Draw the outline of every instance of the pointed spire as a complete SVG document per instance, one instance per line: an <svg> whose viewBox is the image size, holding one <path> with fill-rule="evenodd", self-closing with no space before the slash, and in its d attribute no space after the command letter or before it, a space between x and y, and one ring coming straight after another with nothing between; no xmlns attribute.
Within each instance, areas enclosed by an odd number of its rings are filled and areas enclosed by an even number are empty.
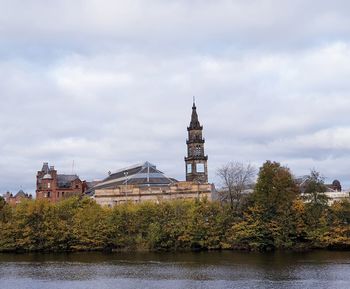
<svg viewBox="0 0 350 289"><path fill-rule="evenodd" d="M201 129L201 127L198 119L198 115L196 109L195 98L193 95L193 102L192 113L191 120L190 124L189 129Z"/></svg>

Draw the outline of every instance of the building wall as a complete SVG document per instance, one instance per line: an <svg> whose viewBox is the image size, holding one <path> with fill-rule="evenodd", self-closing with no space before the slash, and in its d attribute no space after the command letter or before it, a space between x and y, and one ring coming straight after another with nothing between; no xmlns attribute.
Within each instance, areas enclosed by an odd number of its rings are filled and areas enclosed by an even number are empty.
<svg viewBox="0 0 350 289"><path fill-rule="evenodd" d="M336 192L325 192L325 195L329 198L328 203L330 205L337 201L349 200L350 202L350 193L348 192L342 191L344 192L340 192L334 191Z"/></svg>
<svg viewBox="0 0 350 289"><path fill-rule="evenodd" d="M194 199L198 198L201 199L206 198L211 201L212 197L212 192L214 189L213 185L209 184L197 184L190 182L179 182L169 186L159 187L141 187L125 185L112 189L101 189L95 190L95 194L94 197L97 203L104 206L112 206L128 202L138 203L147 201L158 202L169 200L184 199Z"/></svg>
<svg viewBox="0 0 350 289"><path fill-rule="evenodd" d="M50 172L51 177L52 175L52 179L41 179L45 173L39 171L37 175L37 182L36 199L46 199L54 203L67 198L74 196L80 196L84 193L84 189L86 188L85 184L79 179L74 180L70 183L69 187L65 187L63 188L58 186L57 177L57 171L55 170Z"/></svg>
<svg viewBox="0 0 350 289"><path fill-rule="evenodd" d="M32 200L32 196L27 194L25 195L27 196L19 196L5 195L5 202L9 204L9 205L13 207L25 200Z"/></svg>

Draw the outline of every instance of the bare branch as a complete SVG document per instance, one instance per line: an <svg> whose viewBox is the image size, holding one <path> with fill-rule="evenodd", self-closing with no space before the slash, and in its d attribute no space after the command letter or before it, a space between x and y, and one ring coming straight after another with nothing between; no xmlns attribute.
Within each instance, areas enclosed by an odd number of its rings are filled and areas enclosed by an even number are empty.
<svg viewBox="0 0 350 289"><path fill-rule="evenodd" d="M229 162L221 167L217 170L217 174L221 181L221 189L219 195L221 201L228 202L230 203L232 209L236 209L240 206L243 195L247 189L253 182L254 178L256 174L256 169L250 164L245 165L241 163L237 162Z"/></svg>

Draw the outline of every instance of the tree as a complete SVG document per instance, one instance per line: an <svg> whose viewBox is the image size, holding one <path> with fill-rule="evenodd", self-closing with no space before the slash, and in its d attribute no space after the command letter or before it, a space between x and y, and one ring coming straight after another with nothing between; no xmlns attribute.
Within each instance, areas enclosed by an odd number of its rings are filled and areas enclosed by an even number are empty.
<svg viewBox="0 0 350 289"><path fill-rule="evenodd" d="M324 177L322 177L320 173L315 170L312 170L309 175L304 182L301 187L302 195L306 203L306 221L309 227L308 230L309 239L318 244L320 239L324 232L328 230L327 226L328 210L328 202L329 198L325 194L327 189L324 183Z"/></svg>
<svg viewBox="0 0 350 289"><path fill-rule="evenodd" d="M310 175L307 176L302 188L302 192L305 199L309 202L314 205L326 206L328 202L328 198L325 194L325 193L327 189L324 183L324 177L320 175L320 173L315 170L311 170Z"/></svg>
<svg viewBox="0 0 350 289"><path fill-rule="evenodd" d="M11 209L9 205L8 205L5 200L1 195L0 197L0 222L7 222L9 218L11 213Z"/></svg>
<svg viewBox="0 0 350 289"><path fill-rule="evenodd" d="M268 218L276 217L278 214L283 213L290 209L299 192L298 188L290 171L287 167L282 166L276 162L266 161L260 169L257 182L253 194L253 199L255 203L265 208L266 212Z"/></svg>
<svg viewBox="0 0 350 289"><path fill-rule="evenodd" d="M255 175L255 169L251 164L245 165L243 163L235 162L229 162L217 170L217 174L220 178L222 182L222 188L219 194L221 201L228 202L230 203L231 209L237 211L241 205L245 190L253 183L253 179Z"/></svg>
<svg viewBox="0 0 350 289"><path fill-rule="evenodd" d="M260 169L257 182L253 193L251 196L251 204L245 212L243 220L232 227L231 233L233 245L236 246L243 243L250 249L269 250L275 248L290 247L295 237L295 224L292 215L292 209L293 203L296 199L298 194L298 189L291 173L289 169L276 162L266 161Z"/></svg>

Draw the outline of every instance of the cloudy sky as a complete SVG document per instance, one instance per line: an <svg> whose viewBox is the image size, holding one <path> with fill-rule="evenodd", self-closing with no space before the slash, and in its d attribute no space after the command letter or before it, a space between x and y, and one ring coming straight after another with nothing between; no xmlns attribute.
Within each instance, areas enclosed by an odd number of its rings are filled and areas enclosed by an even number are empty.
<svg viewBox="0 0 350 289"><path fill-rule="evenodd" d="M217 0L197 1L180 0L146 1L66 0L54 1L32 0L0 0L0 192L24 190L35 192L35 175L45 161L55 166L60 173L71 173L73 159L75 164L74 171L83 179L91 180L105 177L108 171L114 171L121 167L148 160L170 176L184 180L184 166L186 127L189 123L193 94L196 98L200 120L204 126L211 181L216 182L215 170L228 161L250 162L258 167L267 159L278 161L291 168L295 175L304 175L314 167L330 180L338 177L345 186L350 187L350 17L350 2L346 0L289 0Z"/></svg>

